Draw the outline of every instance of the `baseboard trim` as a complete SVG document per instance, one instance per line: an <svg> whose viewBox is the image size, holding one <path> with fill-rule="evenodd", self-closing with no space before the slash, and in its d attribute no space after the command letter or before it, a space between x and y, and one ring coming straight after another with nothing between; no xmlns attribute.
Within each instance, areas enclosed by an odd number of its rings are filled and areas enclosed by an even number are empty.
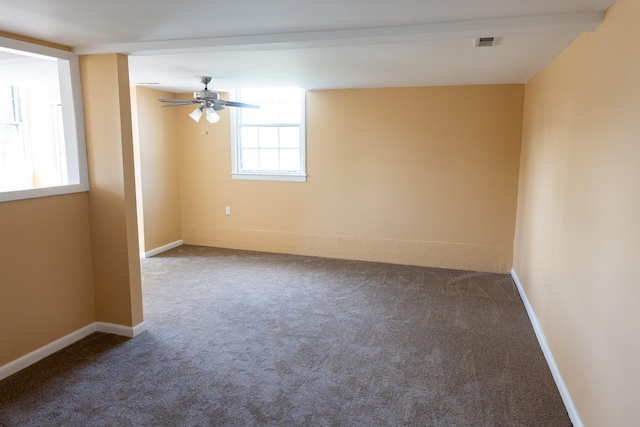
<svg viewBox="0 0 640 427"><path fill-rule="evenodd" d="M162 246L146 252L140 252L140 258L148 258L169 250L179 246L183 245L184 243L182 239L176 241Z"/></svg>
<svg viewBox="0 0 640 427"><path fill-rule="evenodd" d="M109 323L99 322L95 322L86 326L50 343L0 367L0 381L6 378L62 349L71 345L95 332L101 332L124 336L130 338L135 337L146 330L146 324L143 322L133 327L128 327Z"/></svg>
<svg viewBox="0 0 640 427"><path fill-rule="evenodd" d="M574 427L584 427L573 401L559 370L543 332L542 328L534 311L527 297L523 287L514 269L511 269L511 275L522 300L537 338L553 377L562 399Z"/></svg>
<svg viewBox="0 0 640 427"><path fill-rule="evenodd" d="M129 338L133 338L139 335L147 329L145 323L143 322L133 327L131 327L115 324L103 322L95 322L96 331L106 333L123 336Z"/></svg>
<svg viewBox="0 0 640 427"><path fill-rule="evenodd" d="M11 362L0 367L0 380L1 380L33 364L62 349L82 339L95 332L95 324L91 324L84 327L50 343Z"/></svg>

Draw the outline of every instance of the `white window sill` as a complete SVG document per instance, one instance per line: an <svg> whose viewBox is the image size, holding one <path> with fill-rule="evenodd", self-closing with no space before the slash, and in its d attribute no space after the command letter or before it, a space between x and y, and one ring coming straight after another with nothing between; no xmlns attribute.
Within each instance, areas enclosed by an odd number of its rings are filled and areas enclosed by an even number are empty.
<svg viewBox="0 0 640 427"><path fill-rule="evenodd" d="M266 181L278 181L301 182L306 182L306 174L271 174L249 173L232 173L232 179L237 180L243 180Z"/></svg>
<svg viewBox="0 0 640 427"><path fill-rule="evenodd" d="M41 187L37 188L0 192L0 202L3 202L36 198L53 196L83 192L87 192L89 189L87 185L79 184L68 184L70 185L65 185L49 187Z"/></svg>

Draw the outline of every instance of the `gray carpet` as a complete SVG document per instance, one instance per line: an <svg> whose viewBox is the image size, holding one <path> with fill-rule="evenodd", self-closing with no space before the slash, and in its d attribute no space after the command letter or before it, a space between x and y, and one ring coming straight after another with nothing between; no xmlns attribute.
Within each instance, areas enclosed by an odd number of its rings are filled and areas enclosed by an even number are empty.
<svg viewBox="0 0 640 427"><path fill-rule="evenodd" d="M142 262L145 317L149 330L133 340L106 334L95 334L0 382L0 426L555 426L571 426L568 417L511 278L504 275L228 250L190 246L183 246Z"/></svg>

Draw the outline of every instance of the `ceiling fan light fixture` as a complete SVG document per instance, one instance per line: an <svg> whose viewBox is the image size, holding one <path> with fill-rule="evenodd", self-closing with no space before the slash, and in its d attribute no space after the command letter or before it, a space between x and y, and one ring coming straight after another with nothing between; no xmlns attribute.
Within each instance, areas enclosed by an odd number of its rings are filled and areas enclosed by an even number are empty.
<svg viewBox="0 0 640 427"><path fill-rule="evenodd" d="M220 117L213 108L210 107L206 109L206 120L212 124L218 122L220 119Z"/></svg>
<svg viewBox="0 0 640 427"><path fill-rule="evenodd" d="M176 98L170 99L159 99L157 100L166 104L161 107L172 107L188 105L198 105L198 107L188 115L196 122L199 122L202 116L205 115L206 120L212 124L219 122L221 118L216 111L223 110L225 106L234 107L251 108L258 109L258 105L248 104L220 99L217 92L209 90L207 85L211 81L211 77L204 76L200 76L199 79L205 86L204 90L195 93L193 99ZM207 134L206 127L206 122L203 126L205 134Z"/></svg>
<svg viewBox="0 0 640 427"><path fill-rule="evenodd" d="M198 108L191 113L189 115L194 121L199 122L200 119L203 114L202 109L200 108Z"/></svg>

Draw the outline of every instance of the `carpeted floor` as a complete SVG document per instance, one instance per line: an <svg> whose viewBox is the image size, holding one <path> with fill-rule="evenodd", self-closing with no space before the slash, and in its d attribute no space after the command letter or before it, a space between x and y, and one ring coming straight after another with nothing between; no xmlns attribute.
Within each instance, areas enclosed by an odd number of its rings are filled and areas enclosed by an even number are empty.
<svg viewBox="0 0 640 427"><path fill-rule="evenodd" d="M228 250L190 246L183 246L153 258L142 260L145 319L149 330L133 340L97 333L0 382L0 426L492 426L571 426L568 417L511 278L504 275Z"/></svg>

